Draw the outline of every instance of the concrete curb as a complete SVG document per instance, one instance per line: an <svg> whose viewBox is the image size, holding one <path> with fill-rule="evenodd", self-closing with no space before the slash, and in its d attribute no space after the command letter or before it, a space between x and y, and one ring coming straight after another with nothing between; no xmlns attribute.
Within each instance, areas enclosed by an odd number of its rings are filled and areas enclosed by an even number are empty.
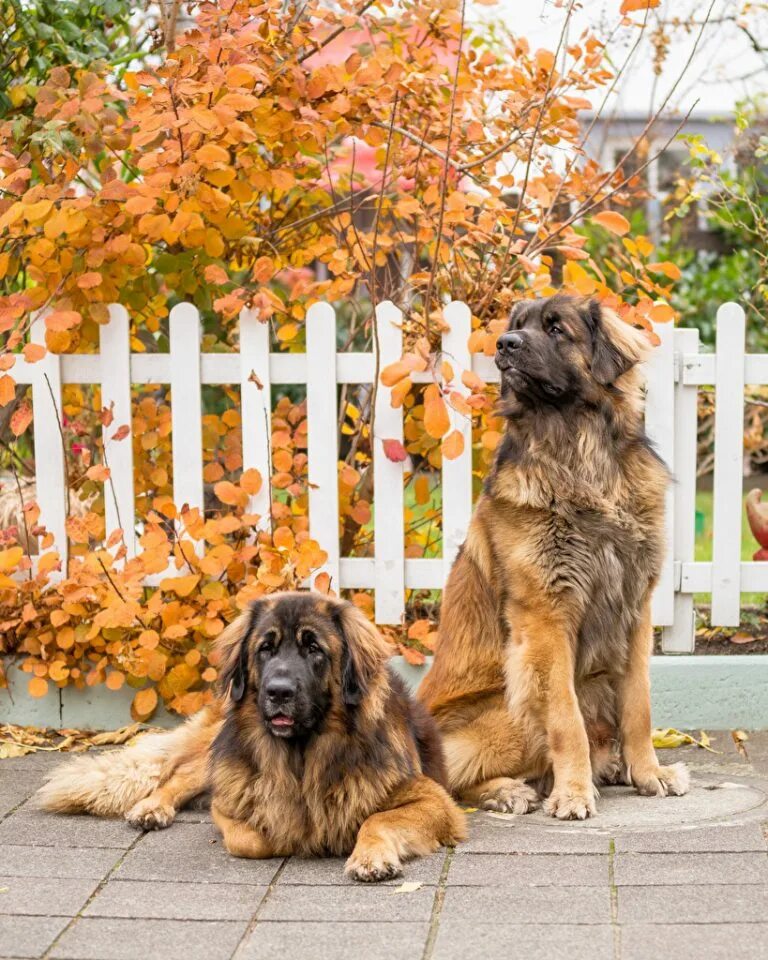
<svg viewBox="0 0 768 960"><path fill-rule="evenodd" d="M768 655L747 655L713 656L654 656L651 665L653 725L659 727L726 729L768 729ZM44 698L32 698L26 693L28 675L10 663L6 668L11 690L0 690L0 721L42 727L93 729L114 729L132 722L129 710L134 691L128 688L111 691L102 686L80 690L69 688L58 690ZM424 666L416 667L407 664L402 657L393 657L393 666L414 690L431 666L429 660ZM152 724L167 727L176 725L178 717L160 708L151 720Z"/></svg>

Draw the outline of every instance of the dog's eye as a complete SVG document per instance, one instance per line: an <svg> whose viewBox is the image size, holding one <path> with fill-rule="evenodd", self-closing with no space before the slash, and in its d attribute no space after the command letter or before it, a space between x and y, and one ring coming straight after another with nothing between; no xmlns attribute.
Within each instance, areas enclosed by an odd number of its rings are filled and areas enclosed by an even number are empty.
<svg viewBox="0 0 768 960"><path fill-rule="evenodd" d="M552 323L549 328L550 335L555 336L560 336L564 335L564 330L560 325L556 323Z"/></svg>
<svg viewBox="0 0 768 960"><path fill-rule="evenodd" d="M301 643L306 652L310 654L324 653L317 640L316 634L311 630L303 630L301 634Z"/></svg>

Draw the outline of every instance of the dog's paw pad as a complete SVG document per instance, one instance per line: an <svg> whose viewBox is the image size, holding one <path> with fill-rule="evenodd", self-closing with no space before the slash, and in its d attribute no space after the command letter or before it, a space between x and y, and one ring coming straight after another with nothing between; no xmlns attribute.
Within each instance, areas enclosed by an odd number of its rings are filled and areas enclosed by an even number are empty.
<svg viewBox="0 0 768 960"><path fill-rule="evenodd" d="M139 802L126 813L125 818L132 827L145 831L164 829L171 825L175 817L175 811L173 807L167 804L158 804L147 799Z"/></svg>
<svg viewBox="0 0 768 960"><path fill-rule="evenodd" d="M504 783L496 786L488 792L481 795L479 805L482 809L495 812L521 815L534 811L540 804L539 797L534 789L522 781L510 779Z"/></svg>

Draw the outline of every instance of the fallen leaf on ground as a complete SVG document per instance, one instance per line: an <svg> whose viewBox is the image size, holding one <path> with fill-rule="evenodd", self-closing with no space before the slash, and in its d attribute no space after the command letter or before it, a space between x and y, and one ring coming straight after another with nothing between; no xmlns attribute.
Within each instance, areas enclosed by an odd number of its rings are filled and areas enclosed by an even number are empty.
<svg viewBox="0 0 768 960"><path fill-rule="evenodd" d="M417 891L423 886L423 882L418 882L408 881L403 883L392 892L397 893L411 893Z"/></svg>
<svg viewBox="0 0 768 960"><path fill-rule="evenodd" d="M653 746L658 749L670 749L679 747L685 745L694 745L713 753L719 753L710 746L711 741L708 735L702 730L699 741L691 735L673 728L666 729L653 729L652 734Z"/></svg>
<svg viewBox="0 0 768 960"><path fill-rule="evenodd" d="M110 745L120 745L131 741L147 732L159 732L159 728L152 728L139 723L134 723L116 730L103 732L83 731L72 729L49 729L8 724L0 724L0 759L23 756L30 753L41 752L84 752L94 747Z"/></svg>
<svg viewBox="0 0 768 960"><path fill-rule="evenodd" d="M731 735L736 748L739 753L744 759L748 759L748 753L744 744L749 738L746 732L740 730L731 731Z"/></svg>

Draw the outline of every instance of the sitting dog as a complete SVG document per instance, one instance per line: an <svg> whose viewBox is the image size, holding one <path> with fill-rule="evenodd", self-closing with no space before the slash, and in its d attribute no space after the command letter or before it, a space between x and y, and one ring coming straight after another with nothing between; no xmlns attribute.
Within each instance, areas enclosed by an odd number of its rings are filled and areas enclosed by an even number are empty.
<svg viewBox="0 0 768 960"><path fill-rule="evenodd" d="M410 696L388 666L389 646L354 605L308 593L283 593L256 602L221 635L222 662L217 700L175 731L142 737L135 745L105 754L74 759L60 769L40 792L39 803L48 810L124 816L143 830L168 826L181 806L209 788L212 793L212 816L231 855L250 858L350 854L345 870L358 881L379 881L399 875L403 861L458 842L464 835L464 818L447 793L443 753L435 722Z"/></svg>
<svg viewBox="0 0 768 960"><path fill-rule="evenodd" d="M595 813L595 783L626 781L644 795L684 795L690 782L684 765L660 766L651 739L649 662L652 646L651 596L664 558L664 507L669 475L644 433L641 363L651 349L646 336L597 303L559 295L518 304L497 344L496 364L501 374L501 410L507 425L461 552L450 573L442 603L440 635L433 666L419 689L419 698L437 720L443 734L451 790L466 801L491 810L526 813L543 801L546 812L559 819L583 819Z"/></svg>

